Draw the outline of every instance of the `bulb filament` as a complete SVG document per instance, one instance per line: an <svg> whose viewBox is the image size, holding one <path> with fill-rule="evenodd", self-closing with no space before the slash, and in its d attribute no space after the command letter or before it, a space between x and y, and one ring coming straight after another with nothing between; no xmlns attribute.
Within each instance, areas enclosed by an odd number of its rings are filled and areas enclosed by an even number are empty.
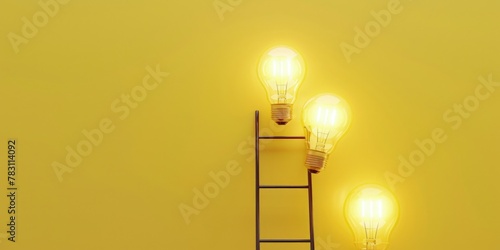
<svg viewBox="0 0 500 250"><path fill-rule="evenodd" d="M366 201L361 199L361 216L365 233L365 250L376 250L377 240L377 235L380 224L383 217L383 208L381 200L370 200Z"/></svg>

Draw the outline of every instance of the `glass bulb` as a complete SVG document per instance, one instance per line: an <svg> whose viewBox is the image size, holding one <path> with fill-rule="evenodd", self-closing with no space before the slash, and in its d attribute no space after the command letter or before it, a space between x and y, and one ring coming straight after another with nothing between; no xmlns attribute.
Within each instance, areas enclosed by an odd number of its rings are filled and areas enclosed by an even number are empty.
<svg viewBox="0 0 500 250"><path fill-rule="evenodd" d="M363 185L353 190L349 195L345 203L344 211L346 219L354 234L355 240L355 245L357 249L366 250L384 250L387 248L390 234L399 217L399 207L397 201L390 191L381 186L372 184Z"/></svg>
<svg viewBox="0 0 500 250"><path fill-rule="evenodd" d="M303 60L299 53L288 47L284 46L278 46L270 49L264 53L260 60L258 68L258 74L261 82L266 90L268 98L272 108L272 118L278 125L286 125L292 118L292 105L295 100L297 90L304 78L305 74L305 65Z"/></svg>
<svg viewBox="0 0 500 250"><path fill-rule="evenodd" d="M320 94L307 102L304 106L302 117L306 135L306 139L308 151L306 159L306 166L311 173L319 173L326 165L328 156L333 150L336 144L346 131L350 125L351 115L349 105L341 98L332 94Z"/></svg>

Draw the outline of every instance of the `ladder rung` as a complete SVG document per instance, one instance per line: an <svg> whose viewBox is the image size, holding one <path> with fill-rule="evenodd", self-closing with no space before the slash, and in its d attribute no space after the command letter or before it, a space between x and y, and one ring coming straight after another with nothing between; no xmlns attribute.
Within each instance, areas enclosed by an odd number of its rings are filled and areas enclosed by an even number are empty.
<svg viewBox="0 0 500 250"><path fill-rule="evenodd" d="M310 187L307 185L262 185L258 187L260 188L267 189L306 189Z"/></svg>
<svg viewBox="0 0 500 250"><path fill-rule="evenodd" d="M312 242L308 239L260 239L259 242L264 243L309 243Z"/></svg>
<svg viewBox="0 0 500 250"><path fill-rule="evenodd" d="M259 136L258 139L305 139L305 136Z"/></svg>

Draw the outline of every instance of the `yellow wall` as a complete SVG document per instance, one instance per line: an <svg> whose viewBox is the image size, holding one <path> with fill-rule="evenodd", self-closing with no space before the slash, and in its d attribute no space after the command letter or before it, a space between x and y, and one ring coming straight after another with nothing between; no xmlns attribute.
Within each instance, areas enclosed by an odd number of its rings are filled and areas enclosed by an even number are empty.
<svg viewBox="0 0 500 250"><path fill-rule="evenodd" d="M291 0L217 0L169 1L165 0L119 1L43 0L39 1L1 1L0 7L0 115L1 194L6 193L6 155L8 138L17 138L17 227L16 244L1 238L0 249L254 249L254 180L252 146L254 110L261 110L262 127L281 135L301 135L300 110L307 99L320 92L333 92L345 98L352 106L353 120L351 129L339 144L324 172L314 177L315 218L318 249L354 249L351 234L343 216L343 202L349 190L363 183L377 183L393 189L401 207L401 218L393 234L390 249L496 249L500 220L500 169L500 122L498 110L500 106L500 22L498 1L379 0L375 1ZM286 44L301 52L309 69L295 105L295 119L283 129L269 124L270 108L256 73L257 60L265 50L277 44ZM277 193L266 192L263 196L263 237L306 237L306 195L300 191ZM304 181L304 143L300 142L269 142L263 150L263 183L299 183ZM419 163L416 140L428 142L433 133L442 133L435 145ZM7 196L0 197L0 224L7 225ZM212 175L227 173L230 179L216 190ZM372 12L392 13L390 19L376 25ZM374 37L363 41L356 29L364 30L368 24ZM88 156L67 159L68 150L78 149ZM400 158L411 157L417 166L401 167ZM213 198L192 201L207 187ZM193 214L183 217L179 209L188 207ZM84 132L93 133L94 145L86 139ZM490 82L489 89L481 85L480 77ZM126 95L135 95L128 105ZM265 246L262 250L286 248Z"/></svg>

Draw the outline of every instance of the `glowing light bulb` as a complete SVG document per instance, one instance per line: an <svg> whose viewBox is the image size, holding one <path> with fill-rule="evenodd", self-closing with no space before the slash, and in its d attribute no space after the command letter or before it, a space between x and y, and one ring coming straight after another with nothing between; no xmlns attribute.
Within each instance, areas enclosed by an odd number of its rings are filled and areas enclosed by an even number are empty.
<svg viewBox="0 0 500 250"><path fill-rule="evenodd" d="M319 173L326 165L329 154L332 152L336 144L346 131L350 125L351 115L349 105L341 98L332 94L320 94L307 102L304 106L302 119L305 130L307 146L308 150L306 160L306 166L311 173Z"/></svg>
<svg viewBox="0 0 500 250"><path fill-rule="evenodd" d="M389 238L393 228L397 221L399 216L399 207L395 198L388 190L380 186L371 184L358 187L351 192L346 200L344 209L345 217L354 234L356 248L364 250L385 250L388 245Z"/></svg>
<svg viewBox="0 0 500 250"><path fill-rule="evenodd" d="M285 46L278 46L270 49L264 53L260 60L258 68L258 74L261 82L265 87L272 110L272 118L278 125L286 125L292 118L292 106L295 100L297 91L305 76L305 65L303 59L297 52L290 48Z"/></svg>

